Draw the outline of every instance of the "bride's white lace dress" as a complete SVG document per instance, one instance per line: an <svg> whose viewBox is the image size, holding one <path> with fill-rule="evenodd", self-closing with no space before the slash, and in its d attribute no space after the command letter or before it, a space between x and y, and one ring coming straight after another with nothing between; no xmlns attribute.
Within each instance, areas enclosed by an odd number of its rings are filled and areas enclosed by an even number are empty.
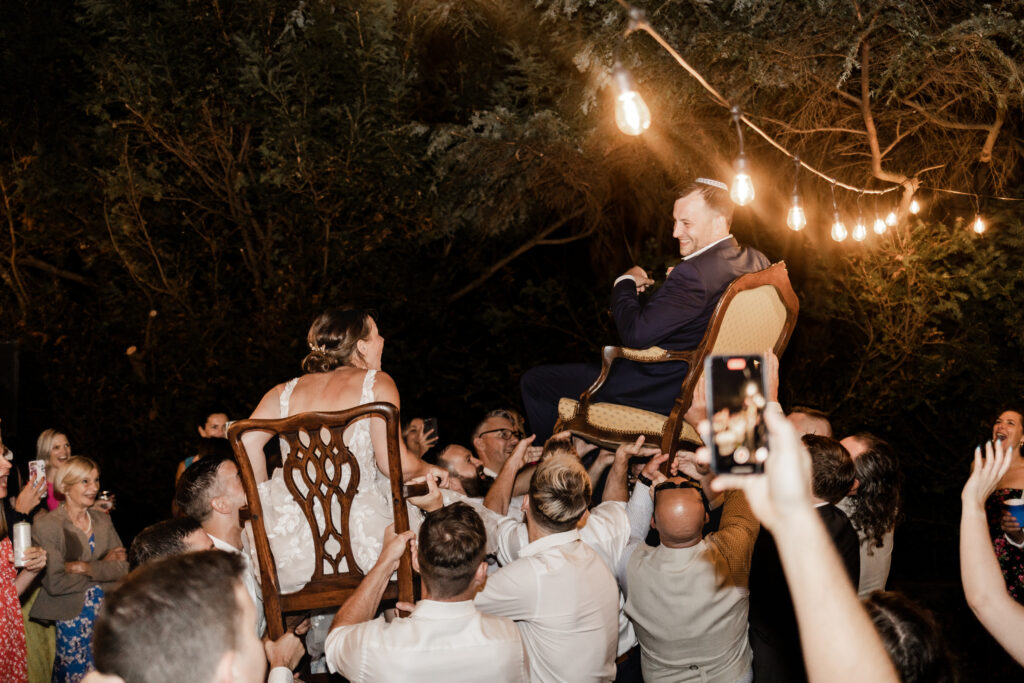
<svg viewBox="0 0 1024 683"><path fill-rule="evenodd" d="M356 563L365 574L371 569L381 553L385 528L393 522L389 479L377 468L369 428L371 420L362 418L344 432L344 442L357 461L360 469L359 487L351 506L348 526L349 538ZM313 538L306 518L284 482L282 469L277 468L269 479L258 486L263 509L265 526L277 568L281 592L286 593L297 591L308 582L314 570ZM374 402L373 386L376 370L367 370L361 389L360 404ZM289 402L298 377L286 383L280 397L281 418L290 416ZM342 466L341 485L347 486L351 468L347 464ZM282 441L282 461L288 457L288 445ZM318 508L317 517L322 529L322 512ZM348 570L343 560L341 570ZM259 566L254 555L253 566ZM255 544L250 542L249 547L255 549Z"/></svg>

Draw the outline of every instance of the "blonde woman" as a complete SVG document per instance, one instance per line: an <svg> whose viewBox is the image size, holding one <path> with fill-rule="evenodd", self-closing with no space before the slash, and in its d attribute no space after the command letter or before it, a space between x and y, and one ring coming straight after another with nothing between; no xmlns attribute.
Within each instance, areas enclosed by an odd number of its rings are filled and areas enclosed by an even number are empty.
<svg viewBox="0 0 1024 683"><path fill-rule="evenodd" d="M31 612L33 618L54 621L56 625L56 655L52 681L80 681L93 667L91 645L93 625L105 591L128 572L126 551L107 513L91 508L99 491L99 469L95 462L86 457L76 456L68 459L60 469L54 483L57 491L63 494L65 500L56 510L37 519L33 529L33 540L47 552L46 572L42 581L43 588Z"/></svg>
<svg viewBox="0 0 1024 683"><path fill-rule="evenodd" d="M36 447L36 458L46 462L47 494L45 501L48 510L53 511L58 507L63 498L55 489L54 482L59 469L71 456L71 447L67 436L58 430L50 428L45 430L38 436Z"/></svg>

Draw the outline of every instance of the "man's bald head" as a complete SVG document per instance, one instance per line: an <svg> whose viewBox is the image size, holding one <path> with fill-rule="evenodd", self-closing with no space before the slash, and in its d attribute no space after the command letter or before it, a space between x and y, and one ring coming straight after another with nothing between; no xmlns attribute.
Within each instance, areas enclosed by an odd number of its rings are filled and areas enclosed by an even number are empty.
<svg viewBox="0 0 1024 683"><path fill-rule="evenodd" d="M655 494L654 523L659 533L662 545L672 548L690 547L701 540L703 526L708 521L701 491L693 488L663 488L657 490ZM686 480L680 477L675 477L668 480L670 482L681 482Z"/></svg>
<svg viewBox="0 0 1024 683"><path fill-rule="evenodd" d="M808 435L815 435L829 437L833 436L831 424L827 414L819 410L808 408L794 408L792 412L787 416L790 422L801 436Z"/></svg>

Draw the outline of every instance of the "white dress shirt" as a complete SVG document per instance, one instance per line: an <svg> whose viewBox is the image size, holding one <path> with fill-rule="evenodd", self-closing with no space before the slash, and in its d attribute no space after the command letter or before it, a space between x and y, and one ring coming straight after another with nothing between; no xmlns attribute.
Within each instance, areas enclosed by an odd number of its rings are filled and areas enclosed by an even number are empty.
<svg viewBox="0 0 1024 683"><path fill-rule="evenodd" d="M520 633L511 620L478 611L472 601L448 602L421 600L408 618L398 618L387 624L383 617L359 624L336 627L328 635L325 648L328 665L332 672L339 672L352 683L384 681L442 681L446 683L476 683L485 679L488 683L529 681L529 667Z"/></svg>
<svg viewBox="0 0 1024 683"><path fill-rule="evenodd" d="M479 610L515 619L528 651L531 676L537 681L559 681L565 683L611 681L615 675L615 658L618 633L619 593L615 580L597 552L581 541L578 530L547 535L527 545L519 552L519 558L490 577L484 590L477 595L475 602Z"/></svg>
<svg viewBox="0 0 1024 683"><path fill-rule="evenodd" d="M218 538L208 533L215 549L241 555L245 563L245 569L242 579L247 592L255 604L257 617L256 626L257 637L262 637L265 633L267 624L262 597L262 592L255 574L252 569L249 553L238 549L229 543ZM243 536L243 549L245 542Z"/></svg>

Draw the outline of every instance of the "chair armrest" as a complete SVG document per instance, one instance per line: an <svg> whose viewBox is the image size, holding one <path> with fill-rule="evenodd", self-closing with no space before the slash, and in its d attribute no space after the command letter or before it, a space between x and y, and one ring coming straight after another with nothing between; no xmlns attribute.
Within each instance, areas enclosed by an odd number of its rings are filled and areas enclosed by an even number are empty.
<svg viewBox="0 0 1024 683"><path fill-rule="evenodd" d="M602 350L602 368L595 382L585 391L580 396L581 411L585 413L588 408L592 397L603 385L607 378L614 360L618 358L624 358L635 362L648 363L657 363L673 361L691 361L694 351L680 351L664 349L656 346L645 349L638 349L616 346L605 346Z"/></svg>

